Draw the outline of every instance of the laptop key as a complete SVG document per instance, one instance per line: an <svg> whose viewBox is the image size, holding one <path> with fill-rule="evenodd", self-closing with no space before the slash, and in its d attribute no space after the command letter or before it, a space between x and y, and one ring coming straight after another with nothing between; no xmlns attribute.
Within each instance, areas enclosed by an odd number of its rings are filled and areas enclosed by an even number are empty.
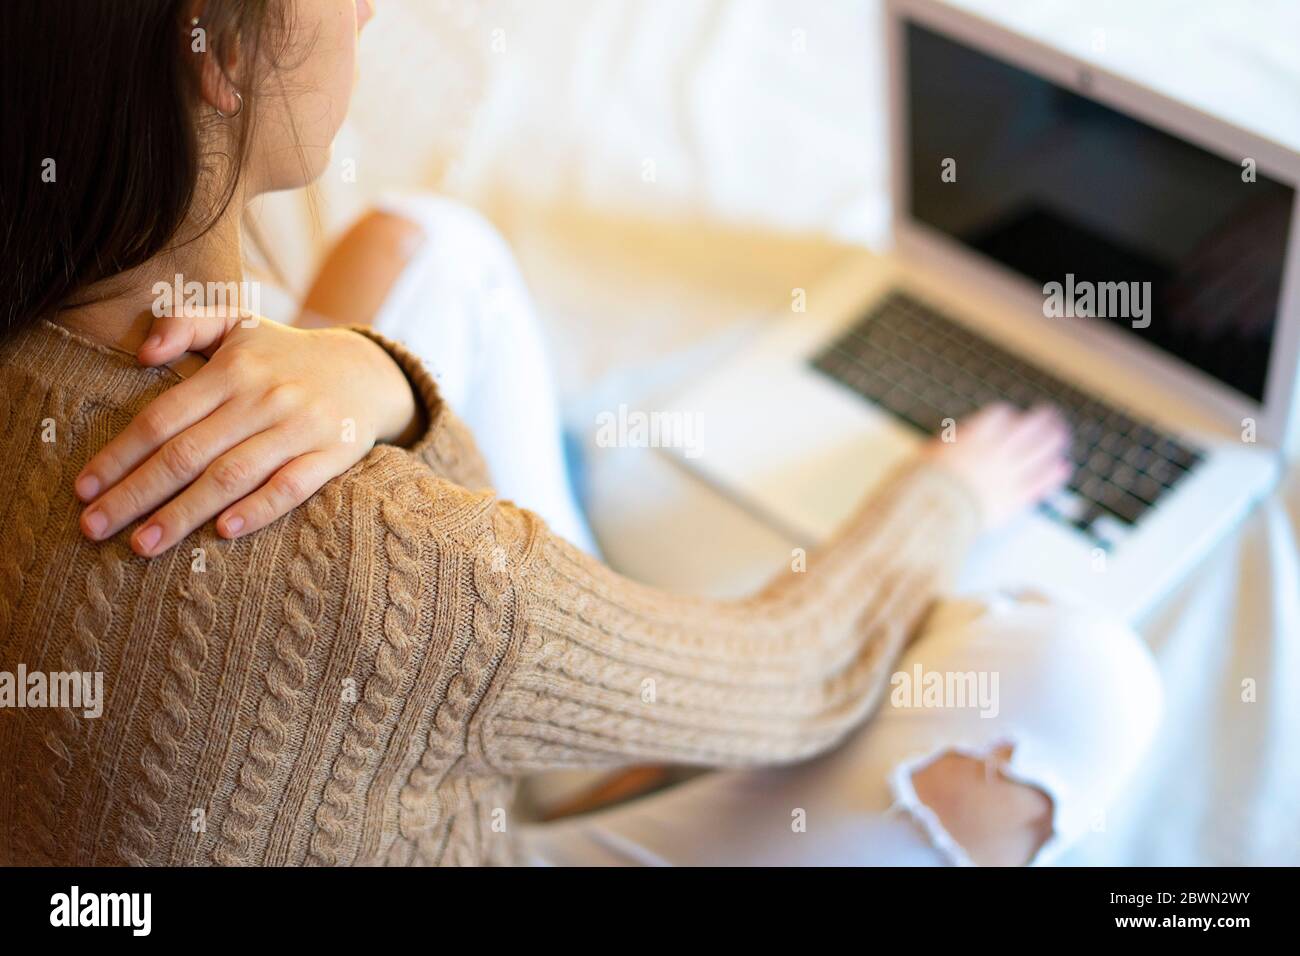
<svg viewBox="0 0 1300 956"><path fill-rule="evenodd" d="M1156 502L1166 488L1153 478L1147 475L1139 474L1129 486L1129 490L1137 497L1151 505Z"/></svg>
<svg viewBox="0 0 1300 956"><path fill-rule="evenodd" d="M1122 489L1108 482L1105 486L1098 501L1110 512L1130 524L1135 524L1140 517L1147 509L1148 505Z"/></svg>
<svg viewBox="0 0 1300 956"><path fill-rule="evenodd" d="M1171 487L1184 473L1182 469L1167 460L1157 459L1146 469L1148 474L1166 488Z"/></svg>

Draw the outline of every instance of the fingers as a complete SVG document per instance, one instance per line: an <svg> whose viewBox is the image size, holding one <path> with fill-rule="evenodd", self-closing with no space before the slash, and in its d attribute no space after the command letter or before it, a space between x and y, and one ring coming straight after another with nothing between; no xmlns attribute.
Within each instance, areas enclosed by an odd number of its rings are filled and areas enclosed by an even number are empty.
<svg viewBox="0 0 1300 956"><path fill-rule="evenodd" d="M1017 447L1025 447L1046 440L1052 440L1067 433L1065 420L1057 409L1048 405L1039 405L1022 413L1017 413L1017 419L1014 427L1007 436L1010 443Z"/></svg>
<svg viewBox="0 0 1300 956"><path fill-rule="evenodd" d="M1050 405L1039 405L1025 412L1007 403L995 403L979 410L966 421L966 434L997 446L1028 460L1059 454L1068 444L1070 435L1067 423L1059 411Z"/></svg>
<svg viewBox="0 0 1300 956"><path fill-rule="evenodd" d="M1020 414L1004 445L1004 452L1013 466L1012 479L1018 486L1019 496L1023 502L1031 504L1039 502L1060 490L1068 480L1074 468L1067 455L1071 435L1066 421L1054 407L1043 405Z"/></svg>
<svg viewBox="0 0 1300 956"><path fill-rule="evenodd" d="M1017 414L1017 419L1005 437L1003 446L1014 466L1016 475L1028 500L1036 501L1057 490L1072 472L1072 465L1066 458L1071 433L1059 411L1052 406L1040 405L1026 412Z"/></svg>
<svg viewBox="0 0 1300 956"><path fill-rule="evenodd" d="M187 352L201 352L219 344L231 328L242 320L239 314L231 314L230 309L222 308L188 314L181 316L163 316L156 319L151 326L148 336L137 352L137 359L145 366L157 366L170 362Z"/></svg>
<svg viewBox="0 0 1300 956"><path fill-rule="evenodd" d="M143 461L174 437L210 415L226 397L216 377L195 376L174 386L155 399L131 421L129 425L90 459L77 478L74 486L77 496L84 502L91 502L104 491L116 485Z"/></svg>
<svg viewBox="0 0 1300 956"><path fill-rule="evenodd" d="M300 505L340 471L327 452L315 452L294 459L286 464L255 492L225 511L217 522L218 532L224 537L233 539L259 530Z"/></svg>
<svg viewBox="0 0 1300 956"><path fill-rule="evenodd" d="M1019 456L1028 463L1036 463L1046 459L1058 458L1067 450L1071 437L1068 425L1060 413L1050 406L1039 406L1020 416L1015 426L1006 437L1006 446L1010 452Z"/></svg>
<svg viewBox="0 0 1300 956"><path fill-rule="evenodd" d="M958 441L962 438L963 429L968 436L980 439L996 440L1004 435L1013 424L1019 412L1014 406L1004 402L997 402L979 409L964 422L959 424Z"/></svg>
<svg viewBox="0 0 1300 956"><path fill-rule="evenodd" d="M267 415L264 409L227 403L211 415L167 441L141 465L114 484L81 515L82 531L93 540L103 540L171 498L206 471L213 461L264 427ZM162 396L175 393L181 386Z"/></svg>
<svg viewBox="0 0 1300 956"><path fill-rule="evenodd" d="M262 486L272 474L297 453L289 429L272 429L256 435L219 457L186 489L151 516L131 537L131 548L141 556L152 557L168 549L216 515L232 501L237 501Z"/></svg>
<svg viewBox="0 0 1300 956"><path fill-rule="evenodd" d="M1059 458L1054 461L1048 462L1042 467L1031 473L1025 485L1025 493L1030 500L1040 501L1049 497L1065 486L1074 470L1071 462Z"/></svg>

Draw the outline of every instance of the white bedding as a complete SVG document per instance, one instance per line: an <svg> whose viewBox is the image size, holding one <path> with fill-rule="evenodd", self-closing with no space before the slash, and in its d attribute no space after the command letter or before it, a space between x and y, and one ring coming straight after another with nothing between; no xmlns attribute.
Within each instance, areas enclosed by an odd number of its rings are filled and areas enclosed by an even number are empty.
<svg viewBox="0 0 1300 956"><path fill-rule="evenodd" d="M385 0L363 43L363 77L354 114L319 193L318 222L299 196L269 198L259 218L272 247L295 283L303 282L326 239L376 196L392 189L439 189L479 206L513 242L544 313L572 421L590 422L589 409L660 392L685 370L702 367L745 335L754 317L806 285L844 251L831 241L876 241L883 235L888 216L877 4L850 0L543 0L534 3ZM1286 491L1269 500L1150 620L1144 630L1156 650L1169 690L1169 720L1143 786L1072 859L1079 863L1300 864L1300 480L1293 474ZM1108 64L1144 70L1158 82L1182 88L1201 106L1226 111L1300 149L1300 4L1283 0L1231 4L1200 0L1096 0L1092 2L961 0L966 7L997 8L1025 29ZM673 542L668 514L643 527L644 542L622 540L614 560L653 584L719 591L730 585L725 547L711 553L687 534ZM639 493L610 460L595 458L596 528ZM1241 700L1246 680L1255 681L1255 701ZM682 571L711 561L712 576Z"/></svg>

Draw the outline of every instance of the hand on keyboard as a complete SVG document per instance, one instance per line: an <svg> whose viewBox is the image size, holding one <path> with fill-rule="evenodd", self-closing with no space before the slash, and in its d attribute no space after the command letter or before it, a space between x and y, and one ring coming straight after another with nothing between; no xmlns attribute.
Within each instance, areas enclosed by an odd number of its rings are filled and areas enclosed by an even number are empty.
<svg viewBox="0 0 1300 956"><path fill-rule="evenodd" d="M968 484L982 505L986 530L999 526L1022 511L1035 506L1065 485L1074 469L1068 458L1071 434L1063 416L1051 406L1037 406L1026 413L1005 402L990 405L960 421L926 446L923 455L934 463L954 473Z"/></svg>
<svg viewBox="0 0 1300 956"><path fill-rule="evenodd" d="M995 401L1008 400L1020 409L1045 404L1061 410L1073 432L1069 455L1075 467L1068 486L1041 503L1044 515L1075 530L1108 551L1203 459L1203 453L1152 423L1144 421L995 344L929 306L902 292L893 292L810 361L822 373L923 432L938 436L947 421L960 420Z"/></svg>

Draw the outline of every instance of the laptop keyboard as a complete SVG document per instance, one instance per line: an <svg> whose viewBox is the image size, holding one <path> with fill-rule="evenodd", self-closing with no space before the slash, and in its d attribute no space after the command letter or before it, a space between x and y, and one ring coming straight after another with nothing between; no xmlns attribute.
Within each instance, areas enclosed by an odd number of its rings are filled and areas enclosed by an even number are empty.
<svg viewBox="0 0 1300 956"><path fill-rule="evenodd" d="M1039 506L1044 513L1084 534L1098 545L1110 551L1203 458L1203 454L1166 433L1073 386L996 345L909 296L895 291L811 361L815 368L926 433L938 435L946 418L957 420L994 401L1005 400L1024 409L1042 402L1057 406L1068 419L1074 436L1069 455L1077 468L1067 488Z"/></svg>

